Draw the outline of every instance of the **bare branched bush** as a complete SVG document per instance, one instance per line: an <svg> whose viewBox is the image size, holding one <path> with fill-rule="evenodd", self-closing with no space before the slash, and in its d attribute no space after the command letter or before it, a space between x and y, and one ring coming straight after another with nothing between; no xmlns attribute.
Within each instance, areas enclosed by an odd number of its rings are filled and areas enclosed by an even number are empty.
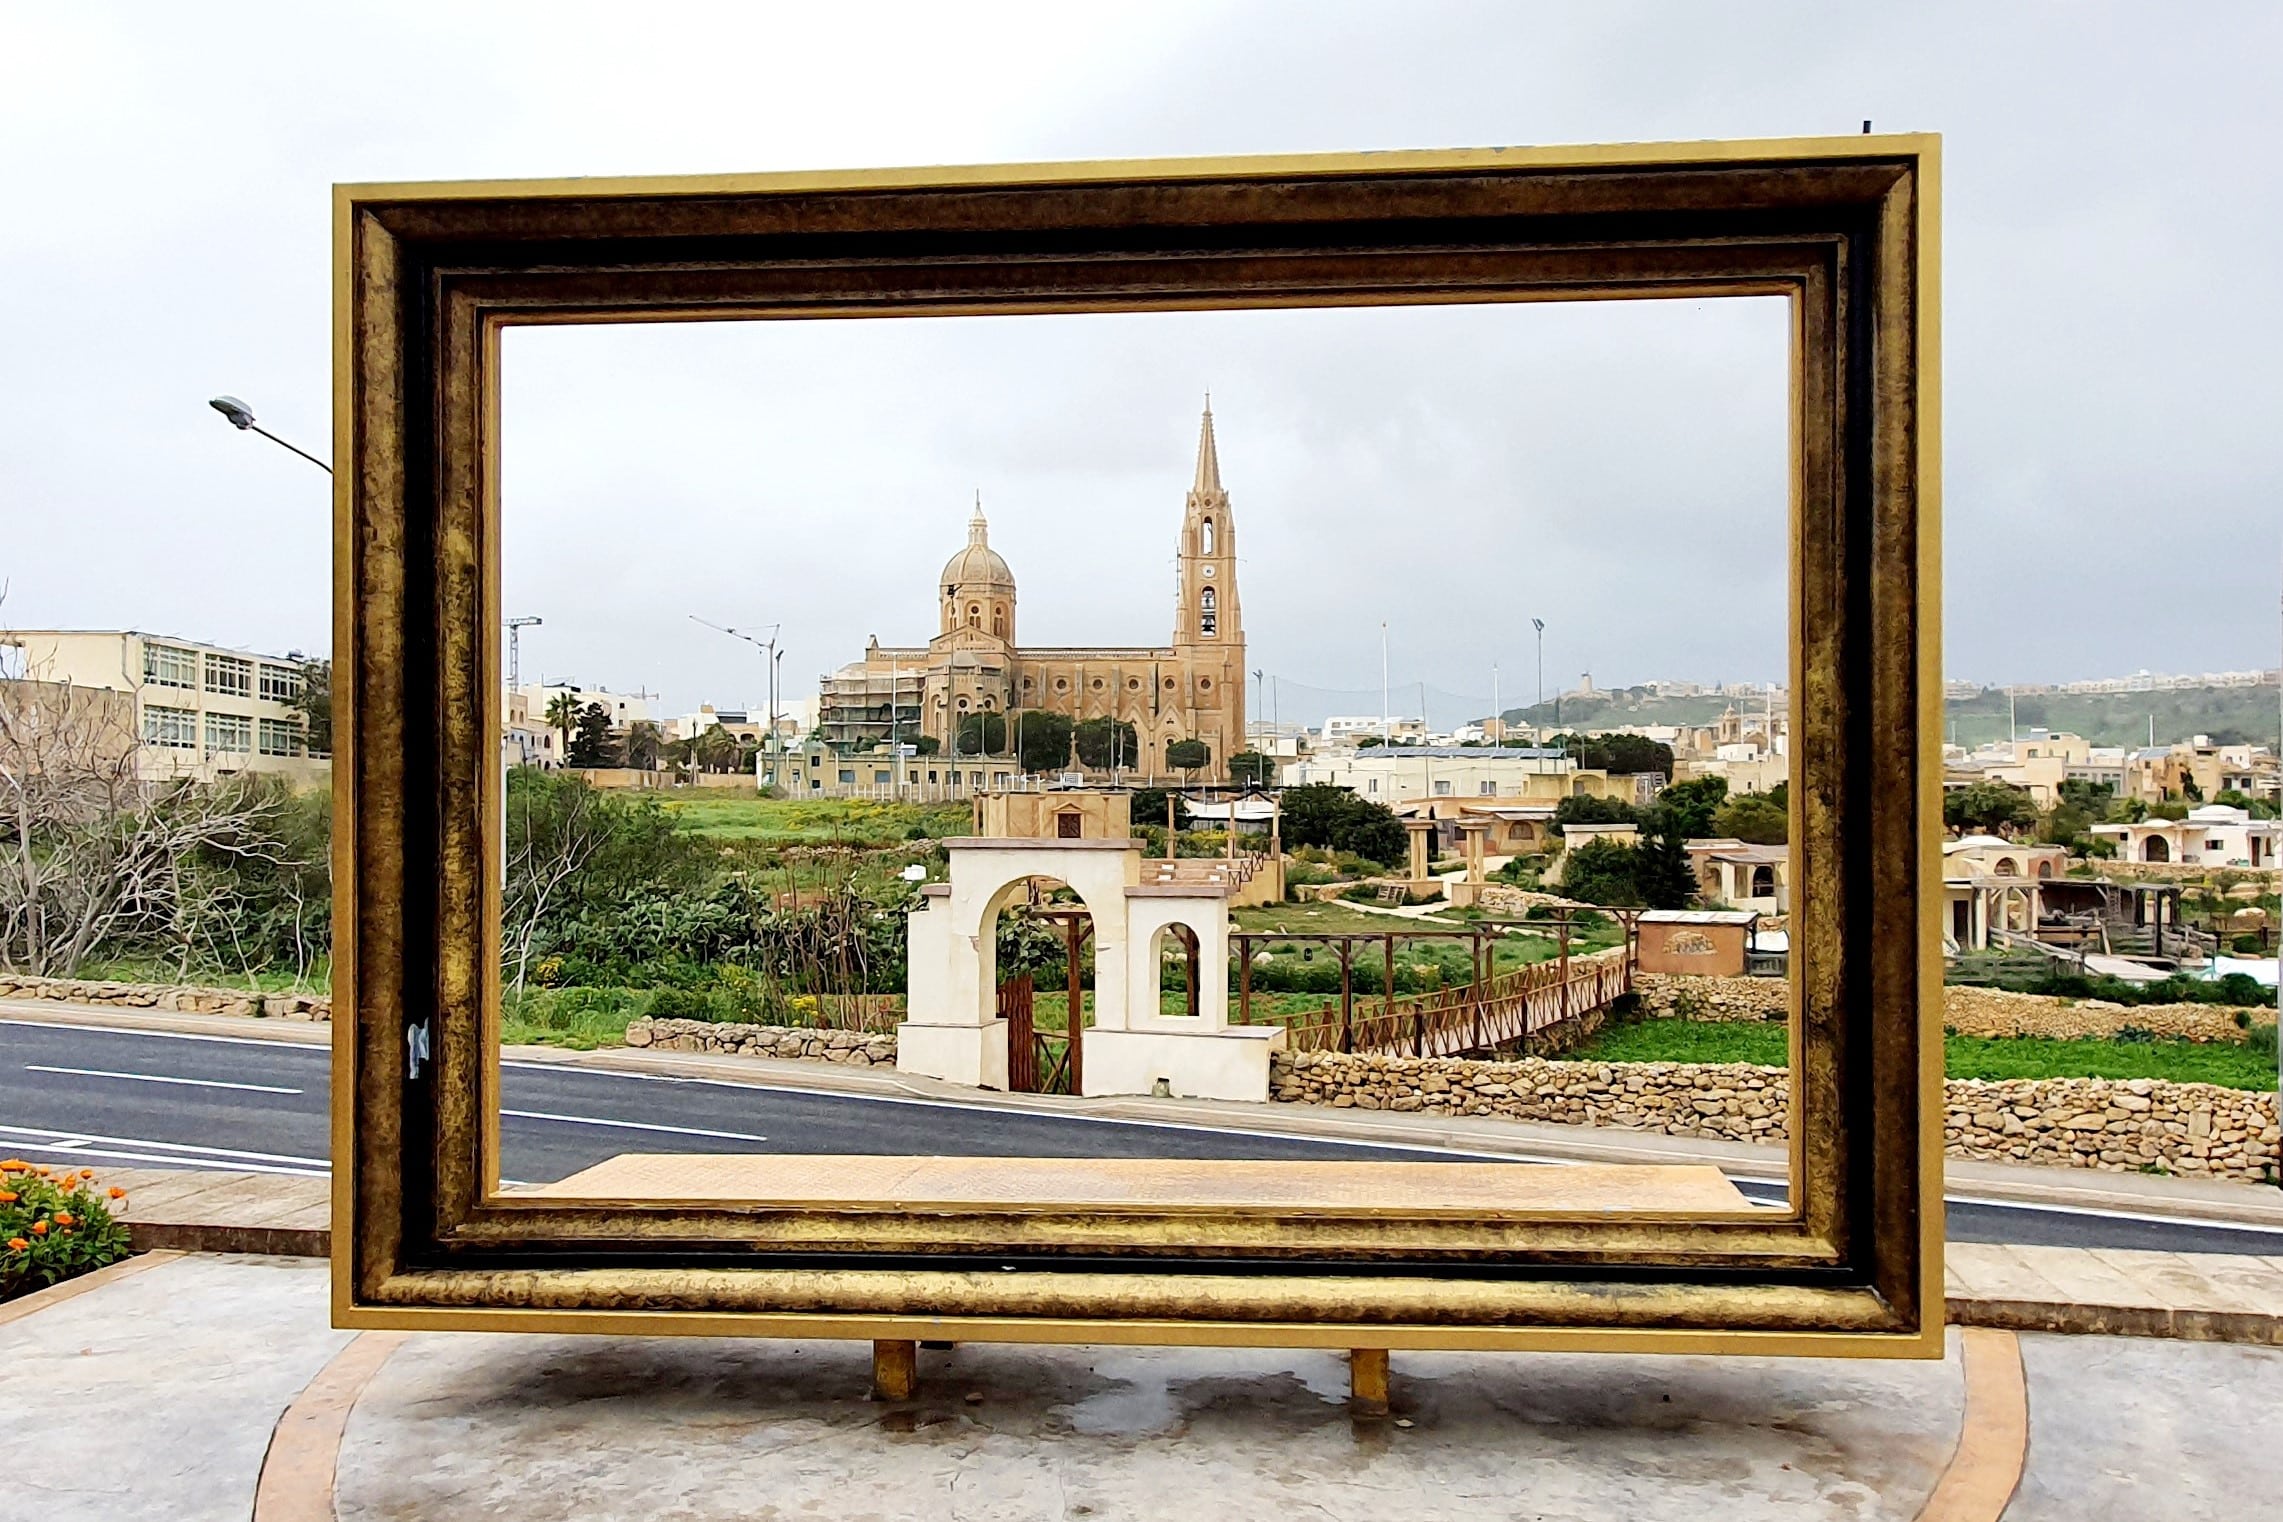
<svg viewBox="0 0 2283 1522"><path fill-rule="evenodd" d="M274 871L287 865L288 850L275 827L289 797L283 789L249 781L147 780L141 775L132 694L26 678L0 683L0 968L43 976L71 976L99 952L167 950L187 965L226 950L225 965L253 967L268 961L250 941L246 895L240 886L223 884L219 863L260 862ZM300 873L294 890L307 900L330 892ZM306 940L313 948L323 932L313 924Z"/></svg>

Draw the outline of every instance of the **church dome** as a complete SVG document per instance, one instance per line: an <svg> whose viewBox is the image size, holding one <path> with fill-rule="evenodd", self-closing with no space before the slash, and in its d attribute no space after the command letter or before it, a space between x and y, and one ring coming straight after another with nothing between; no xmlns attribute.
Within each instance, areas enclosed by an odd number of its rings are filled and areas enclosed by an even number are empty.
<svg viewBox="0 0 2283 1522"><path fill-rule="evenodd" d="M1015 583L1011 571L1004 559L988 545L986 521L979 505L969 523L967 544L946 562L940 581L947 588L957 588L962 592L986 590L1014 591Z"/></svg>

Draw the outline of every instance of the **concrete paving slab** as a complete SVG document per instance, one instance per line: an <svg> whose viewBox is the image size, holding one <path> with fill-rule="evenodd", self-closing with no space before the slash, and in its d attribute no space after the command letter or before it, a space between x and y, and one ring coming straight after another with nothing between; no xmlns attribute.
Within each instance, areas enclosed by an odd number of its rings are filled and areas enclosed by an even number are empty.
<svg viewBox="0 0 2283 1522"><path fill-rule="evenodd" d="M2028 1466L2005 1522L2203 1522L2273 1515L2283 1491L2283 1444L2276 1441L2279 1392L2283 1392L2283 1349L2030 1334L2019 1339L2029 1382L2030 1437Z"/></svg>
<svg viewBox="0 0 2283 1522"><path fill-rule="evenodd" d="M276 1417L350 1337L327 1327L327 1268L316 1260L203 1257L179 1258L0 1327L0 1430L23 1461L10 1464L8 1512L49 1522L104 1522L163 1517L172 1522L245 1522Z"/></svg>
<svg viewBox="0 0 2283 1522"><path fill-rule="evenodd" d="M1913 1519L1955 1446L1963 1402L1956 1349L1947 1363L1405 1354L1395 1357L1390 1419L1358 1420L1348 1413L1345 1359L1337 1353L971 1346L921 1355L917 1398L894 1406L868 1402L869 1350L858 1344L423 1335L409 1339L369 1383L347 1425L335 1479L340 1522L439 1516L531 1522L620 1517L906 1519L1259 1519L1675 1519Z"/></svg>

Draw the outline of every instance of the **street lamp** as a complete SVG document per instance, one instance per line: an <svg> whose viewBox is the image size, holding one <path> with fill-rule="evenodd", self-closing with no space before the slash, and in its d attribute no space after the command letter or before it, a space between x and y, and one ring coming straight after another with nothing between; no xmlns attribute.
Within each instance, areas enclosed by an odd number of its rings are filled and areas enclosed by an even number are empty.
<svg viewBox="0 0 2283 1522"><path fill-rule="evenodd" d="M764 639L748 631L714 624L695 615L688 615L694 622L744 641L763 652L768 706L768 728L763 749L770 757L768 786L778 784L782 758L782 748L778 738L777 715L777 692L778 662L781 656L778 646L778 634L781 624L771 624L769 635Z"/></svg>
<svg viewBox="0 0 2283 1522"><path fill-rule="evenodd" d="M333 468L321 460L258 425L250 407L239 399L224 395L210 399L209 405L224 416L233 426L242 431L253 431L309 461L331 475Z"/></svg>
<svg viewBox="0 0 2283 1522"><path fill-rule="evenodd" d="M1541 748L1543 743L1544 696L1543 689L1543 636L1545 627L1544 620L1533 617L1531 621L1535 632L1536 642L1536 693L1535 708L1539 715L1538 721L1533 727L1537 732L1536 739Z"/></svg>

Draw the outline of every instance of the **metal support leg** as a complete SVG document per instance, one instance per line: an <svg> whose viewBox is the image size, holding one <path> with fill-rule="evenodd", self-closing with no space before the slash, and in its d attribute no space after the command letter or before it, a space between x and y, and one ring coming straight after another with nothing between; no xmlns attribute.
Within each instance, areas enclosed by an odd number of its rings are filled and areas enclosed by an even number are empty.
<svg viewBox="0 0 2283 1522"><path fill-rule="evenodd" d="M1385 1416L1389 1410L1389 1353L1385 1348L1350 1349L1351 1411L1354 1415L1372 1417Z"/></svg>
<svg viewBox="0 0 2283 1522"><path fill-rule="evenodd" d="M872 1398L881 1401L903 1401L912 1398L916 1381L916 1343L908 1340L875 1340L873 1344L873 1379Z"/></svg>

